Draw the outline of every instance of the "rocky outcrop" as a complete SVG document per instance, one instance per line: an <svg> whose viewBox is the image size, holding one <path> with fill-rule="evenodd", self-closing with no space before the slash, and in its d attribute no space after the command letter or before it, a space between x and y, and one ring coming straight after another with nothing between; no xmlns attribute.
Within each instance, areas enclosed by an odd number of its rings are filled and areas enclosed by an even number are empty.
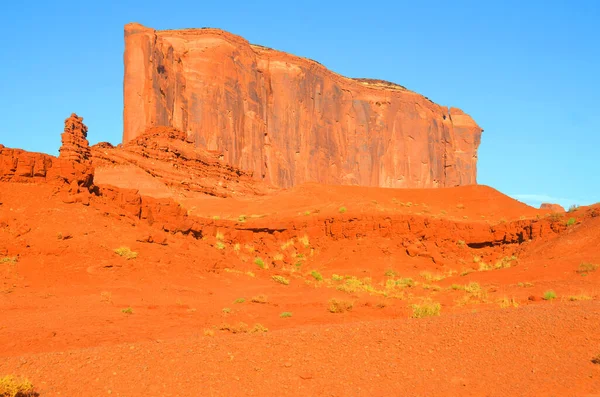
<svg viewBox="0 0 600 397"><path fill-rule="evenodd" d="M52 182L71 185L71 193L78 194L80 188L87 190L93 186L93 170L90 157L90 149L86 139L87 128L82 122L82 118L72 114L65 122L65 127L62 137L63 144L59 150L60 154L58 158L46 154L29 152L19 149L9 149L0 144L0 181L23 182Z"/></svg>
<svg viewBox="0 0 600 397"><path fill-rule="evenodd" d="M172 198L177 193L197 193L220 197L263 195L273 189L253 179L250 174L226 164L218 153L212 153L200 148L196 148L186 137L185 133L169 127L154 127L118 148L106 143L99 143L92 148L92 157L95 168L95 180L97 184L104 184L126 189L137 189L141 194L157 198Z"/></svg>
<svg viewBox="0 0 600 397"><path fill-rule="evenodd" d="M156 31L137 24L125 26L124 127L123 142L129 142L152 126L170 126L185 132L195 145L220 154L225 162L240 169L252 172L254 177L280 187L287 187L309 181L331 184L349 184L386 187L442 187L476 183L477 151L482 130L470 117L460 110L437 105L425 97L395 84L377 80L347 78L331 72L317 62L248 43L241 37L216 29L199 29Z"/></svg>
<svg viewBox="0 0 600 397"><path fill-rule="evenodd" d="M552 203L543 203L540 205L540 209L543 210L548 210L554 212L565 212L565 210L561 205Z"/></svg>

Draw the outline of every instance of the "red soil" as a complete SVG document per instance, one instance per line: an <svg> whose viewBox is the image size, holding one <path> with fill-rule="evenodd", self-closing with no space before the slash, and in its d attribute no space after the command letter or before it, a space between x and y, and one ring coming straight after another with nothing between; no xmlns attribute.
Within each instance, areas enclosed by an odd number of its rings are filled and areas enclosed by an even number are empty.
<svg viewBox="0 0 600 397"><path fill-rule="evenodd" d="M230 184L250 190L235 198L219 187L222 197L207 196L202 189L178 188L169 173L155 178L161 187L143 194L125 188L136 181L120 178L121 188L72 181L23 171L16 182L9 165L0 171L0 201L0 373L28 376L42 396L122 396L275 395L445 395L504 396L593 395L600 390L600 367L590 360L600 353L600 269L580 268L582 263L600 264L600 206L579 208L575 212L559 214L533 209L485 186L400 190L307 184L278 192L237 180ZM414 319L411 305L430 301L441 303L441 316ZM341 314L328 311L331 298L351 302L352 309ZM37 156L1 148L0 158L33 158ZM118 247L128 247L139 255L130 261L114 253ZM219 176L209 161L201 187ZM41 157L50 175L55 175L58 159ZM231 332L254 328L259 323L269 332ZM558 298L544 301L542 296L552 289ZM277 283L272 276L283 276L290 285ZM132 169L145 167L136 156ZM263 294L265 303L251 301ZM266 270L255 264L260 257Z"/></svg>

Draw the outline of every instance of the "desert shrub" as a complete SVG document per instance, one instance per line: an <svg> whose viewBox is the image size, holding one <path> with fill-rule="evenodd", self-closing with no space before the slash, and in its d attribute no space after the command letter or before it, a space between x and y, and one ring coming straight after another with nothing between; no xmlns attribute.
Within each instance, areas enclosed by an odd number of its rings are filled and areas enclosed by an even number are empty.
<svg viewBox="0 0 600 397"><path fill-rule="evenodd" d="M346 300L334 299L330 299L329 302L328 310L332 313L341 313L352 310L353 306L353 302Z"/></svg>
<svg viewBox="0 0 600 397"><path fill-rule="evenodd" d="M253 328L252 328L250 332L254 333L261 332L268 332L268 328L259 323L255 324Z"/></svg>
<svg viewBox="0 0 600 397"><path fill-rule="evenodd" d="M579 205L574 205L576 204L569 206L568 212L574 212L578 210L579 209Z"/></svg>
<svg viewBox="0 0 600 397"><path fill-rule="evenodd" d="M339 212L342 214L346 212L347 212L347 211L346 207L343 206L339 208Z"/></svg>
<svg viewBox="0 0 600 397"><path fill-rule="evenodd" d="M18 259L18 257L14 256L16 257L6 257L0 258L0 263L9 263L13 264L17 263Z"/></svg>
<svg viewBox="0 0 600 397"><path fill-rule="evenodd" d="M122 313L129 314L133 314L133 309L130 307L126 307L128 308L121 309Z"/></svg>
<svg viewBox="0 0 600 397"><path fill-rule="evenodd" d="M240 304L245 302L245 298L238 298L234 301L235 302L233 303Z"/></svg>
<svg viewBox="0 0 600 397"><path fill-rule="evenodd" d="M220 241L217 241L215 245L216 248L220 250L226 249L224 248L226 247L224 243Z"/></svg>
<svg viewBox="0 0 600 397"><path fill-rule="evenodd" d="M557 295L556 294L553 290L547 290L543 295L543 299L546 300L551 300L556 299Z"/></svg>
<svg viewBox="0 0 600 397"><path fill-rule="evenodd" d="M292 313L290 312L282 312L280 315L281 318L287 318L292 317Z"/></svg>
<svg viewBox="0 0 600 397"><path fill-rule="evenodd" d="M501 308L515 307L515 308L519 306L518 302L516 301L514 297L508 298L509 297L504 297L498 301L499 304Z"/></svg>
<svg viewBox="0 0 600 397"><path fill-rule="evenodd" d="M114 252L118 255L125 258L125 259L129 260L133 259L137 257L138 253L133 251L128 247L121 247L114 250Z"/></svg>
<svg viewBox="0 0 600 397"><path fill-rule="evenodd" d="M332 280L337 281L343 281L344 279L344 277L340 275L334 274L332 276Z"/></svg>
<svg viewBox="0 0 600 397"><path fill-rule="evenodd" d="M222 311L223 313L228 314L232 311L231 310L230 308L223 308Z"/></svg>
<svg viewBox="0 0 600 397"><path fill-rule="evenodd" d="M311 273L311 275L314 279L318 281L322 281L323 279L322 275L317 271L315 270L314 269Z"/></svg>
<svg viewBox="0 0 600 397"><path fill-rule="evenodd" d="M567 226L571 226L575 224L576 223L576 219L572 217L568 219L566 223Z"/></svg>
<svg viewBox="0 0 600 397"><path fill-rule="evenodd" d="M457 244L459 247L463 247L467 245L466 244L464 240L459 240L458 239Z"/></svg>
<svg viewBox="0 0 600 397"><path fill-rule="evenodd" d="M386 270L386 271L384 275L387 277L394 277L396 276L396 272L394 270L390 269Z"/></svg>
<svg viewBox="0 0 600 397"><path fill-rule="evenodd" d="M246 221L247 217L246 215L241 215L238 217L238 221L243 223L244 222Z"/></svg>
<svg viewBox="0 0 600 397"><path fill-rule="evenodd" d="M587 263L585 262L580 264L577 270L578 273L587 273L592 272L597 270L600 266L597 264Z"/></svg>
<svg viewBox="0 0 600 397"><path fill-rule="evenodd" d="M254 263L262 269L267 269L268 267L265 263L262 258L258 257L257 256L254 260Z"/></svg>
<svg viewBox="0 0 600 397"><path fill-rule="evenodd" d="M425 302L421 304L416 304L410 305L413 311L412 318L421 318L433 316L439 316L441 311L441 304L438 302Z"/></svg>
<svg viewBox="0 0 600 397"><path fill-rule="evenodd" d="M224 239L224 234L221 232L217 232L216 235L216 239L220 241L223 241Z"/></svg>
<svg viewBox="0 0 600 397"><path fill-rule="evenodd" d="M420 273L420 276L424 278L428 281L439 281L445 278L445 276L440 274L432 274L431 272L425 271Z"/></svg>
<svg viewBox="0 0 600 397"><path fill-rule="evenodd" d="M290 284L290 280L284 277L279 275L274 275L276 276L272 276L272 279L277 282L281 284L288 285Z"/></svg>
<svg viewBox="0 0 600 397"><path fill-rule="evenodd" d="M11 375L6 375L8 376L0 377L0 397L31 397L39 395L36 393L32 384L28 379Z"/></svg>

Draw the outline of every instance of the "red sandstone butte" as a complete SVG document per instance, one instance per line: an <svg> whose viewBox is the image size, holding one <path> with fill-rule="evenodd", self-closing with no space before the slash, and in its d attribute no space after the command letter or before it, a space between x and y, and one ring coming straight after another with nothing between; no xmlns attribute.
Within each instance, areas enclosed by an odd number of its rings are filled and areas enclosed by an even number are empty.
<svg viewBox="0 0 600 397"><path fill-rule="evenodd" d="M395 84L377 80L347 78L330 71L317 62L250 43L241 37L216 29L155 30L133 23L125 26L124 81L124 142L129 142L153 126L168 126L183 131L196 146L221 153L226 163L252 173L253 177L279 187L287 187L310 181L328 184L360 185L398 188L417 187L441 187L476 184L477 151L483 131L470 116L458 109L437 105L425 97Z"/></svg>

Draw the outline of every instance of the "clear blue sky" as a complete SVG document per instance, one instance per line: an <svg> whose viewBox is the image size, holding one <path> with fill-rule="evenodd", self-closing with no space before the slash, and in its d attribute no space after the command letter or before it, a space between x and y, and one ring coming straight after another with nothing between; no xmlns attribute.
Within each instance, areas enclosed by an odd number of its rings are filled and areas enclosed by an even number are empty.
<svg viewBox="0 0 600 397"><path fill-rule="evenodd" d="M1 58L0 67L0 115L0 144L57 155L64 119L74 111L85 118L91 144L100 141L120 142L122 130L123 25L135 21L154 28L217 27L244 36L248 41L314 59L345 76L378 78L395 82L426 96L440 104L459 107L472 116L485 130L480 148L478 181L534 205L547 200L566 205L600 202L600 92L600 1L509 0L336 2L330 1L171 1L139 0L73 1L6 1L0 15Z"/></svg>

